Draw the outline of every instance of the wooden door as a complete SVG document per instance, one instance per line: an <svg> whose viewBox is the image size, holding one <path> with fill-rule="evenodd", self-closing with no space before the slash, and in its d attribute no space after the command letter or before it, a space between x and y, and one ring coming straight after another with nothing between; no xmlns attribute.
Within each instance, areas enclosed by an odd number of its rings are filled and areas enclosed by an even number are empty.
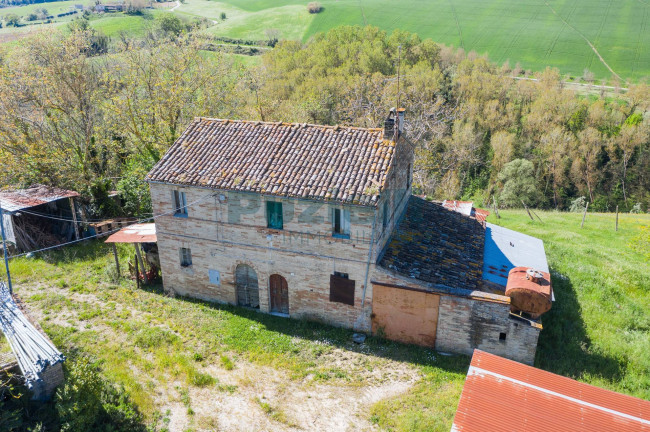
<svg viewBox="0 0 650 432"><path fill-rule="evenodd" d="M257 275L253 268L247 265L241 264L237 266L235 274L235 280L237 295L237 305L255 308L259 308L259 291Z"/></svg>
<svg viewBox="0 0 650 432"><path fill-rule="evenodd" d="M277 274L270 275L270 294L271 312L275 312L289 314L288 284L285 278Z"/></svg>
<svg viewBox="0 0 650 432"><path fill-rule="evenodd" d="M380 330L388 339L431 347L435 347L440 296L436 294L419 291L409 290L379 285L373 285L373 314L372 325L373 333L377 334Z"/></svg>

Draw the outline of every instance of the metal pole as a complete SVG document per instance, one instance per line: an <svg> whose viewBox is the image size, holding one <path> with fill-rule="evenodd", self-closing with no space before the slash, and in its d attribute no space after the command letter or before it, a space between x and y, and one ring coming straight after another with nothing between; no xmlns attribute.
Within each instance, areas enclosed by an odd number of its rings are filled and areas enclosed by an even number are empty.
<svg viewBox="0 0 650 432"><path fill-rule="evenodd" d="M4 209L0 208L0 228L2 237L3 251L4 259L6 270L7 277L9 290L9 294L12 295L13 293L11 277L9 268L8 255L6 244L6 240L4 224Z"/></svg>

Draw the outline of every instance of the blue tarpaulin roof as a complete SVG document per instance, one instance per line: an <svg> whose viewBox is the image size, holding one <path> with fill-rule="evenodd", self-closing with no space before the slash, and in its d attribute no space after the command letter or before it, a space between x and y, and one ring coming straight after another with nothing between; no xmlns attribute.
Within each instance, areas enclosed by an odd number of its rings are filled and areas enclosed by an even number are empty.
<svg viewBox="0 0 650 432"><path fill-rule="evenodd" d="M512 268L520 266L530 267L543 272L549 272L543 241L540 239L489 223L486 224L483 264L483 279L506 287L508 273Z"/></svg>

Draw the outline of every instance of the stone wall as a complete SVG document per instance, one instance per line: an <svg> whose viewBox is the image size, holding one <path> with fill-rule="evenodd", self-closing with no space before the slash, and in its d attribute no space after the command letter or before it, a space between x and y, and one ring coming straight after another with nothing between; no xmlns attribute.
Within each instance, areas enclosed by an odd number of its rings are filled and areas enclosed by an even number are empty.
<svg viewBox="0 0 650 432"><path fill-rule="evenodd" d="M442 296L440 302L437 334L435 347L437 350L472 355L475 348L527 364L533 364L536 350L538 336L541 326L511 317L509 303L489 301L452 296Z"/></svg>

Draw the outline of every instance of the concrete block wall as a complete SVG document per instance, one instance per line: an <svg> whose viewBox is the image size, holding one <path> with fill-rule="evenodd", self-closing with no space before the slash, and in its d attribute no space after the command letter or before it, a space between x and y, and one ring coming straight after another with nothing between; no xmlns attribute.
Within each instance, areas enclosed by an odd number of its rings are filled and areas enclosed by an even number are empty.
<svg viewBox="0 0 650 432"><path fill-rule="evenodd" d="M45 401L51 399L57 387L64 382L64 375L61 361L53 365L47 366L43 372L39 375L40 381L37 382L32 389L32 400Z"/></svg>

